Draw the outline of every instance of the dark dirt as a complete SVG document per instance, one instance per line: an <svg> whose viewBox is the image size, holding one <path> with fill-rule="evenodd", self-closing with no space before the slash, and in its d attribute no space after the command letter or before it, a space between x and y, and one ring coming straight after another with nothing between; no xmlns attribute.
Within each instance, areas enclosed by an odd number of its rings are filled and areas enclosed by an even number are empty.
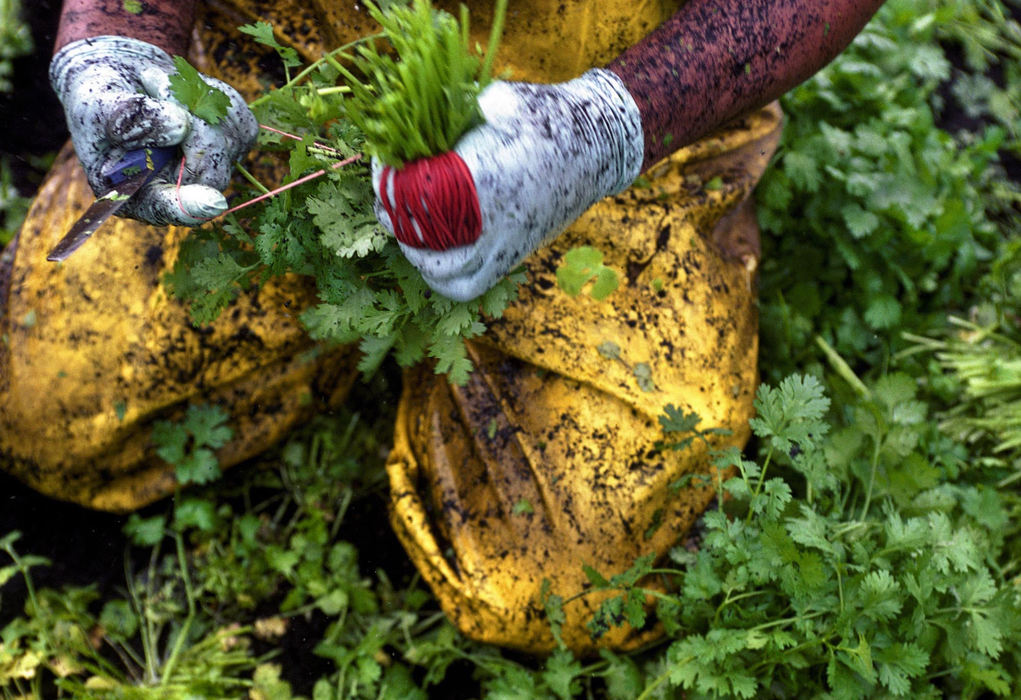
<svg viewBox="0 0 1021 700"><path fill-rule="evenodd" d="M33 569L36 586L55 588L95 584L99 591L116 594L124 585L124 557L129 550L121 529L127 517L95 512L45 498L0 472L0 536L17 529L23 534L17 550L47 557L52 565ZM35 157L55 152L67 139L62 110L48 85L47 68L60 5L59 0L36 0L22 4L33 29L36 54L15 61L14 91L0 95L0 114L3 118L0 133L0 153L11 155L16 185L26 196L34 190L42 175ZM361 568L368 574L381 567L397 583L410 574L410 566L386 521L382 500L368 499L349 513L351 538L361 553ZM311 654L311 646L322 637L328 621L323 618L313 617L295 622L281 644L284 654L277 659L296 692L309 695L313 681L331 670L332 663ZM17 577L3 588L0 627L20 612L25 593L23 581ZM940 125L950 131L981 128L981 124L968 119L946 90L947 108L940 117ZM435 690L440 698L447 689L461 694L478 685L469 680L473 669L467 663L452 665L447 682ZM1010 178L1021 181L1021 160L1006 154L1003 164ZM1015 17L1021 15L1021 8L1014 8Z"/></svg>

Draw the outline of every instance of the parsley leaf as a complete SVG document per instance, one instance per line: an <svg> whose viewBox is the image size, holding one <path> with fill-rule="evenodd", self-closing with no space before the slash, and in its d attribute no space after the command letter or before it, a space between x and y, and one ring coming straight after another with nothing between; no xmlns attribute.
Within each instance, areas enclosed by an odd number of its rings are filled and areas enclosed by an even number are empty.
<svg viewBox="0 0 1021 700"><path fill-rule="evenodd" d="M228 96L222 91L206 82L197 70L181 56L174 56L174 62L177 72L169 77L170 89L175 99L197 117L214 126L220 123L227 114L231 104Z"/></svg>
<svg viewBox="0 0 1021 700"><path fill-rule="evenodd" d="M190 483L207 483L219 477L220 469L214 451L227 444L233 435L232 429L225 424L229 418L228 413L216 406L190 404L181 422L159 421L154 424L151 438L156 447L156 454L167 462L175 466L177 479L182 485Z"/></svg>
<svg viewBox="0 0 1021 700"><path fill-rule="evenodd" d="M619 286L617 274L613 269L603 265L603 252L589 246L578 246L566 252L562 264L556 269L556 278L559 286L570 296L577 296L588 283L593 282L588 292L595 300L603 300Z"/></svg>
<svg viewBox="0 0 1021 700"><path fill-rule="evenodd" d="M253 24L239 26L238 31L251 36L259 43L271 47L277 52L284 64L285 68L295 67L302 64L297 52L293 47L282 46L276 38L272 24L260 20Z"/></svg>

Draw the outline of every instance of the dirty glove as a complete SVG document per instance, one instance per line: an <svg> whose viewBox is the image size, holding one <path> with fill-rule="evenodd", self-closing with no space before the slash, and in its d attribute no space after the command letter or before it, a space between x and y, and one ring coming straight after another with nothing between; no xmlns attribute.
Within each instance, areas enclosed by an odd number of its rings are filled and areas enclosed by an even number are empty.
<svg viewBox="0 0 1021 700"><path fill-rule="evenodd" d="M239 94L224 82L203 76L207 83L223 91L232 101L226 117L215 127L189 113L170 94L169 77L177 71L170 56L160 48L139 40L116 36L101 36L72 42L55 54L50 66L50 82L63 105L73 144L93 189L99 195L105 191L101 172L131 150L143 147L181 146L186 165L178 194L176 164L168 164L118 213L150 223L196 225L225 211L228 205L221 192L228 184L233 163L243 156L254 142L259 125Z"/></svg>
<svg viewBox="0 0 1021 700"><path fill-rule="evenodd" d="M467 132L453 149L467 167L474 184L481 216L481 232L453 236L455 244L424 234L418 218L433 219L444 206L443 192L428 188L443 178L425 177L425 190L418 202L398 201L404 188L400 179L415 168L410 163L401 172L374 162L373 179L377 198L376 213L382 225L396 235L405 255L434 290L455 300L471 300L489 289L536 248L560 232L600 198L623 191L638 176L643 161L644 141L638 108L622 81L612 72L594 68L573 81L552 85L495 81L478 98L485 123ZM433 230L432 221L424 229Z"/></svg>

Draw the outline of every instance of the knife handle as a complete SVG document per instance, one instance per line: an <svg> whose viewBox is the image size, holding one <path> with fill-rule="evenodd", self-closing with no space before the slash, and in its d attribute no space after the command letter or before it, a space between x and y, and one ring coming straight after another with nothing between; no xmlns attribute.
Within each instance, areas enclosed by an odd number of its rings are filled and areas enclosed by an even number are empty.
<svg viewBox="0 0 1021 700"><path fill-rule="evenodd" d="M109 189L112 189L124 181L146 171L150 172L150 176L156 173L172 160L177 151L177 147L150 147L132 150L128 152L119 160L103 169L102 175Z"/></svg>

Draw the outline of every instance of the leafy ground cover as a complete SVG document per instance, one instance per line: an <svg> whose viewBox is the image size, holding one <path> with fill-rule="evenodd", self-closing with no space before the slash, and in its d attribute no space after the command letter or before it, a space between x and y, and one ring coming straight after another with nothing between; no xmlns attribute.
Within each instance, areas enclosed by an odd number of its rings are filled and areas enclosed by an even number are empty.
<svg viewBox="0 0 1021 700"><path fill-rule="evenodd" d="M39 535L28 506L11 506L0 533L0 694L87 697L493 697L964 697L1021 695L1020 523L1021 511L1021 269L1019 163L1021 155L1021 31L1017 5L991 0L891 0L851 48L827 69L783 98L789 121L781 148L758 191L765 238L761 282L762 385L748 449L715 455L719 464L736 467L736 477L717 485L730 499L705 515L700 549L677 548L655 569L670 591L646 610L641 582L654 563L642 558L627 572L586 571L593 588L617 591L591 621L592 633L657 617L666 639L634 654L579 659L561 649L545 660L523 657L465 640L449 625L387 531L383 466L397 384L393 361L385 361L340 415L322 416L271 454L220 477L212 451L229 436L229 417L214 407L194 406L182 423L160 426L154 439L185 485L171 502L122 519L67 510L65 524L97 533L84 556ZM713 428L673 410L662 417L664 447L680 447ZM552 629L567 605L551 583L544 603ZM56 508L19 492L19 503Z"/></svg>

